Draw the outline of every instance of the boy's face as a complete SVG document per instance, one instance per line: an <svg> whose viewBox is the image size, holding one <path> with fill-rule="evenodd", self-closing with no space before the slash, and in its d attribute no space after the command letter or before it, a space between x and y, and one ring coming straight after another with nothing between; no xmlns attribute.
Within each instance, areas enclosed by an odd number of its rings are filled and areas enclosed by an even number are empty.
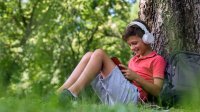
<svg viewBox="0 0 200 112"><path fill-rule="evenodd" d="M137 36L130 36L127 40L128 45L129 45L131 50L137 55L143 56L147 54L146 53L148 52L148 45L143 42L142 39L141 37L140 39L140 37L136 35Z"/></svg>

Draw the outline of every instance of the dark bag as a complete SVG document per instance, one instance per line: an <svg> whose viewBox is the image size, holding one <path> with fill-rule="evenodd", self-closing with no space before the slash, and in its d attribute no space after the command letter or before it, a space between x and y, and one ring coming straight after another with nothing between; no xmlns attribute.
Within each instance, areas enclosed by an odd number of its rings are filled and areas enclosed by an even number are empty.
<svg viewBox="0 0 200 112"><path fill-rule="evenodd" d="M178 53L171 54L167 60L166 73L165 72L164 84L160 94L160 101L161 105L168 108L173 106L179 103L182 99L188 95L192 94L193 91L196 87L198 90L198 84L200 81L199 79L200 75L200 54L193 53L189 52L178 52Z"/></svg>

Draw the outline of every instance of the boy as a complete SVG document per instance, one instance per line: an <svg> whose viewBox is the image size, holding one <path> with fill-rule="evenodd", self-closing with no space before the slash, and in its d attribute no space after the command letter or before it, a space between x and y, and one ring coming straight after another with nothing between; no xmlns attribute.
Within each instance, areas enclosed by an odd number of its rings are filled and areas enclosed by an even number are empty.
<svg viewBox="0 0 200 112"><path fill-rule="evenodd" d="M148 101L148 93L154 96L158 96L163 85L164 71L166 63L163 58L154 51L152 51L150 44L154 42L153 34L149 33L149 29L143 21L139 20L135 20L130 23L127 27L123 36L123 40L127 42L131 49L135 54L135 56L131 58L128 64L128 67L124 65L119 65L124 68L121 72L119 69L113 62L107 54L102 50L98 49L93 52L89 52L85 54L77 66L69 77L66 81L58 90L61 95L67 98L71 97L73 98L77 97L79 93L86 85L90 83L102 102L106 104L112 105L118 103L125 103L123 104L132 103L136 103L140 101Z"/></svg>

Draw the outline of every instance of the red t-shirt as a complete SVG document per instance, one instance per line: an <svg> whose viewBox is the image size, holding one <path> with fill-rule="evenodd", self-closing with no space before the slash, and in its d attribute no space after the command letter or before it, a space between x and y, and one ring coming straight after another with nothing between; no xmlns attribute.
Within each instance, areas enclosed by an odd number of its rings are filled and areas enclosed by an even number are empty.
<svg viewBox="0 0 200 112"><path fill-rule="evenodd" d="M146 80L150 82L151 83L153 83L153 78L159 78L163 79L164 77L164 72L166 64L166 63L163 57L159 55L154 51L152 52L146 56L145 56L141 58L140 59L138 55L137 57L137 55L130 59L129 62L128 67L142 77ZM138 89L140 94L140 98L144 101L147 100L148 96L148 93L142 89L142 87L137 83L135 82L137 81L133 81L132 83L137 86Z"/></svg>

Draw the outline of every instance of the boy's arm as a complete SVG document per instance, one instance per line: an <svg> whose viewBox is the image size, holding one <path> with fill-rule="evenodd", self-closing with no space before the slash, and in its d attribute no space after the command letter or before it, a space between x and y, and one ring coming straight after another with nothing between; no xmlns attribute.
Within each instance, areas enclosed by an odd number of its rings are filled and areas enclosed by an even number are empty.
<svg viewBox="0 0 200 112"><path fill-rule="evenodd" d="M143 78L141 77L133 71L124 65L120 64L120 66L124 67L125 69L121 71L123 71L126 78L130 80L134 80L135 81L142 86L143 89L154 96L158 96L161 90L163 83L163 79L159 78L154 78L153 83L151 83L147 81Z"/></svg>
<svg viewBox="0 0 200 112"><path fill-rule="evenodd" d="M141 77L140 77L135 80L135 81L142 86L143 89L149 93L154 96L159 96L161 89L163 85L163 79L158 78L154 78L153 83L151 83L147 81Z"/></svg>

